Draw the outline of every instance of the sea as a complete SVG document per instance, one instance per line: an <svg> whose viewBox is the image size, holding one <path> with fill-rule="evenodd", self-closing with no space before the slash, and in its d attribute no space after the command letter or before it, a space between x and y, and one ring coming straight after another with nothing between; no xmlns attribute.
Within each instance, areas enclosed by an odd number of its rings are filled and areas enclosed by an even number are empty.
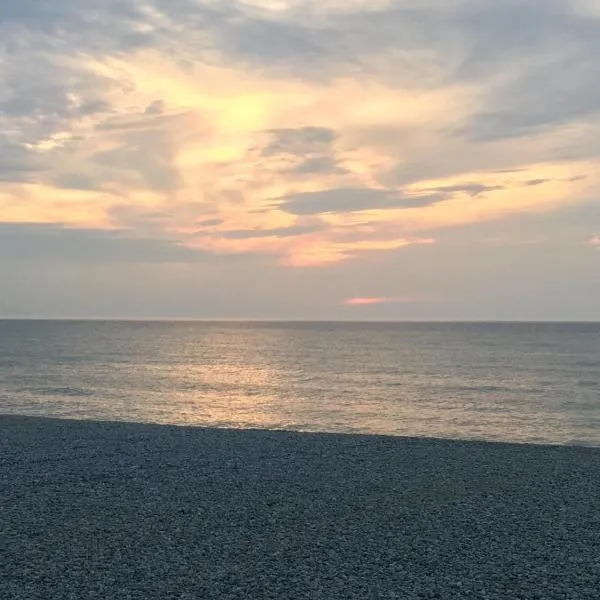
<svg viewBox="0 0 600 600"><path fill-rule="evenodd" d="M600 446L600 323L481 323L209 322L0 320L0 413L77 419L239 428L279 429L316 432L359 433L514 442Z"/></svg>

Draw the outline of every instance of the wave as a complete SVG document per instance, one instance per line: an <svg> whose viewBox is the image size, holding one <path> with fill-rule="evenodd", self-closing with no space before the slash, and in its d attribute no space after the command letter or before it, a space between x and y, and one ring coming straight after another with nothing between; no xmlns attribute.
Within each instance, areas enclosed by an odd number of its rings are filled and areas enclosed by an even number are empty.
<svg viewBox="0 0 600 600"><path fill-rule="evenodd" d="M58 396L81 397L89 397L93 395L92 391L79 388L69 387L45 387L43 388L38 388L34 390L27 390L30 391L34 391L36 394L48 396Z"/></svg>

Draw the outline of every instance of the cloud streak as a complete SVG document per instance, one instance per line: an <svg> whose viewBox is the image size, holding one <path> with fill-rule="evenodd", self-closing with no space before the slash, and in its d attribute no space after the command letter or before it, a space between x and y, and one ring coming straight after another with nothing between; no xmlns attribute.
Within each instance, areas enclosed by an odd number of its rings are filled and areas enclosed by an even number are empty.
<svg viewBox="0 0 600 600"><path fill-rule="evenodd" d="M412 196L391 190L386 190L363 188L338 188L293 194L283 198L278 208L289 213L299 215L308 215L324 213L343 213L358 212L377 209L424 207L446 198L441 194L417 195Z"/></svg>
<svg viewBox="0 0 600 600"><path fill-rule="evenodd" d="M408 297L356 297L345 300L344 304L358 307L362 306L381 305L379 304L413 303L422 301L422 298L406 296Z"/></svg>

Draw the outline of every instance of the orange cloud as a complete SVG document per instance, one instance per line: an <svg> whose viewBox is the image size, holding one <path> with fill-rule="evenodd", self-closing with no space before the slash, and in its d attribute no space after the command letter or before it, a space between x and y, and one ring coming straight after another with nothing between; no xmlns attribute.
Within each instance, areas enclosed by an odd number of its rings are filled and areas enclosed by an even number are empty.
<svg viewBox="0 0 600 600"><path fill-rule="evenodd" d="M408 297L357 297L348 299L344 301L344 304L352 306L358 306L393 303L411 303L420 301L423 298L406 296Z"/></svg>
<svg viewBox="0 0 600 600"><path fill-rule="evenodd" d="M65 128L29 145L28 151L42 166L24 182L0 183L0 220L5 221L65 224L69 226L134 229L136 234L162 237L205 252L265 254L293 267L325 266L357 258L374 251L393 251L412 244L430 244L433 230L493 220L520 213L548 212L590 196L600 183L596 161L588 158L551 162L545 158L563 133L525 143L508 141L476 146L471 141L439 133L479 109L487 95L472 86L458 84L418 91L370 80L367 76L341 77L317 83L290 75L276 77L230 65L197 64L193 70L185 69L166 52L147 49L117 57L73 58L80 69L112 82L103 93L110 110L60 125ZM346 302L352 305L415 301L407 298L355 298ZM281 0L252 0L266 6L278 6ZM306 129L322 136L305 141ZM396 196L407 202L385 203ZM305 227L317 219L322 227ZM573 179L572 174L587 174L587 178Z"/></svg>

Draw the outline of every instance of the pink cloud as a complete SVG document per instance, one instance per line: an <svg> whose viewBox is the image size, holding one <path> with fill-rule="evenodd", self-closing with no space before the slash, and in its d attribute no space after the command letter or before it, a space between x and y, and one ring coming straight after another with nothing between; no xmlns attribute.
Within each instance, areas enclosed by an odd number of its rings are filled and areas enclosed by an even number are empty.
<svg viewBox="0 0 600 600"><path fill-rule="evenodd" d="M591 238L590 237L589 243L592 245L600 248L600 235L596 235Z"/></svg>
<svg viewBox="0 0 600 600"><path fill-rule="evenodd" d="M390 303L407 303L418 302L422 298L414 297L356 297L345 300L343 304L354 306L359 306Z"/></svg>

